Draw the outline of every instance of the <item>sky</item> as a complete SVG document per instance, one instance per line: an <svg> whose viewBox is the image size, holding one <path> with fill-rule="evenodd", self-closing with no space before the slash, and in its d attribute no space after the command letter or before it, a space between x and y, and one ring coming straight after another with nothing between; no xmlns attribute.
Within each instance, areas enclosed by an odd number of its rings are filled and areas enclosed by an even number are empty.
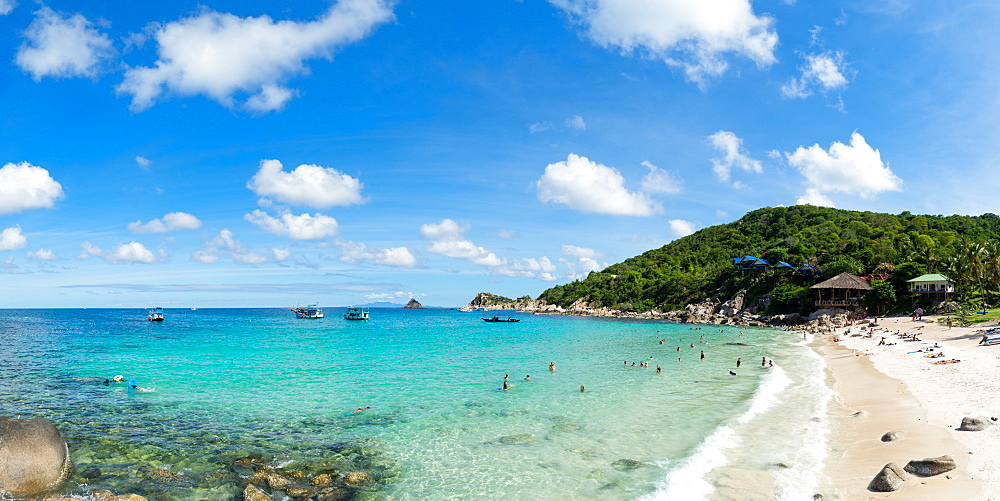
<svg viewBox="0 0 1000 501"><path fill-rule="evenodd" d="M1000 133L1000 3L992 1L622 0L328 0L244 1L0 0L0 230L0 307L264 307L314 303L329 306L415 299L428 306L461 306L483 291L513 297L538 294L710 226L731 222L755 208L803 204L892 213L976 215L996 211Z"/></svg>

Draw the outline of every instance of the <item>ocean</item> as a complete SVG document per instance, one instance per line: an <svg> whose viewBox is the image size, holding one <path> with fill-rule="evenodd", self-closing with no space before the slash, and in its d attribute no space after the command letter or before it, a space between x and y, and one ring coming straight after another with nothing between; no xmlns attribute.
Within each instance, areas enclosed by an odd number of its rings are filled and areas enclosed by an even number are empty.
<svg viewBox="0 0 1000 501"><path fill-rule="evenodd" d="M778 330L618 319L444 310L372 309L370 321L344 321L342 308L325 308L325 319L298 319L287 309L165 309L165 322L147 322L145 309L0 310L0 415L18 418L45 417L54 423L68 443L76 471L61 493L86 499L93 488L139 494L155 500L240 500L249 461L304 474L366 472L369 480L344 488L344 498L391 500L477 499L587 500L810 499L816 492L830 496L832 486L822 474L829 438L827 407L831 397L822 360L802 334ZM129 390L124 383L104 383L119 373L149 391ZM486 323L479 317L497 314L521 319L516 323Z"/></svg>

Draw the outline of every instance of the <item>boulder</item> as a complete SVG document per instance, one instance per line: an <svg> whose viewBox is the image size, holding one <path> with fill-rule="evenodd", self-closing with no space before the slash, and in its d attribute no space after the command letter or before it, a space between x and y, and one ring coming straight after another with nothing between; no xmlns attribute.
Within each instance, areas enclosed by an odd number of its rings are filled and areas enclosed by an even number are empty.
<svg viewBox="0 0 1000 501"><path fill-rule="evenodd" d="M881 440L883 442L890 442L898 440L900 436L897 432L893 431L889 431L882 435Z"/></svg>
<svg viewBox="0 0 1000 501"><path fill-rule="evenodd" d="M957 468L955 461L952 457L947 455L935 458L928 458L920 460L911 460L904 468L905 471L922 477L934 476Z"/></svg>
<svg viewBox="0 0 1000 501"><path fill-rule="evenodd" d="M246 486L243 492L243 501L272 501L272 499L269 495L259 488L252 484Z"/></svg>
<svg viewBox="0 0 1000 501"><path fill-rule="evenodd" d="M327 485L333 482L332 477L328 474L324 473L313 477L310 481L310 483L315 486Z"/></svg>
<svg viewBox="0 0 1000 501"><path fill-rule="evenodd" d="M981 431L996 424L992 418L984 417L967 417L963 417L960 427L957 429L960 431Z"/></svg>
<svg viewBox="0 0 1000 501"><path fill-rule="evenodd" d="M892 492L898 490L903 484L907 476L906 472L894 463L888 463L872 480L868 486L868 490L876 492Z"/></svg>
<svg viewBox="0 0 1000 501"><path fill-rule="evenodd" d="M15 497L34 497L56 488L72 474L72 464L67 445L53 424L45 418L38 417L31 419L14 419L0 416L0 492Z"/></svg>
<svg viewBox="0 0 1000 501"><path fill-rule="evenodd" d="M351 486L356 486L361 485L370 481L372 479L368 473L361 471L355 471L347 474L344 478L345 483Z"/></svg>

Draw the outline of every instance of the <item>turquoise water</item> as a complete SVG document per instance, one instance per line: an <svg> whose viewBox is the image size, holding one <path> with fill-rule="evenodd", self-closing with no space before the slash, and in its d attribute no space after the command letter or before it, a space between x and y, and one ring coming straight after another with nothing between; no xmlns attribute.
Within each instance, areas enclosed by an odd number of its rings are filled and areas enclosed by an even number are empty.
<svg viewBox="0 0 1000 501"><path fill-rule="evenodd" d="M298 319L287 309L167 309L165 323L148 322L142 310L0 310L0 415L27 418L41 415L53 421L68 442L77 472L63 492L82 496L97 488L138 493L154 499L238 499L243 486L235 460L249 456L288 470L343 473L365 470L373 480L346 493L364 499L674 499L727 498L734 480L765 498L795 498L827 487L819 471L825 451L825 379L821 363L799 334L772 330L509 313L523 320L517 323L485 323L478 314L444 310L372 309L370 322L343 321L341 309L327 308L325 320ZM102 383L118 373L137 380L147 393ZM161 467L182 475L168 482L149 480L149 471ZM776 367L761 368L761 356L776 360ZM511 389L500 389L507 373Z"/></svg>

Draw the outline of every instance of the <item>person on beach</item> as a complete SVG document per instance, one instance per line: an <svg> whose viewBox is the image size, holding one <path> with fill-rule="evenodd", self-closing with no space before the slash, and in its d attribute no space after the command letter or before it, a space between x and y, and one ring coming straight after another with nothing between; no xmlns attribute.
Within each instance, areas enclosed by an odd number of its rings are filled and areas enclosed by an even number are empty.
<svg viewBox="0 0 1000 501"><path fill-rule="evenodd" d="M741 364L741 358L738 358L736 362L736 368L740 368Z"/></svg>
<svg viewBox="0 0 1000 501"><path fill-rule="evenodd" d="M555 362L550 362L549 369L551 371L556 371L556 366Z"/></svg>

